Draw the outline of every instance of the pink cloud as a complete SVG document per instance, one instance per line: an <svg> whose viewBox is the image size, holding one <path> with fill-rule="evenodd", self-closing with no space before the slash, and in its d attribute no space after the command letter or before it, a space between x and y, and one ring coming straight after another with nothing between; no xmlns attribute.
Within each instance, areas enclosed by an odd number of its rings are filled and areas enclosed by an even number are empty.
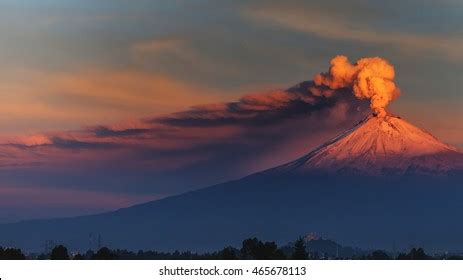
<svg viewBox="0 0 463 280"><path fill-rule="evenodd" d="M229 150L239 146L261 152L274 145L283 145L303 130L307 130L303 137L313 136L320 132L333 131L341 124L364 115L366 111L364 102L356 100L351 93L341 89L328 95L319 93L328 90L323 86L317 86L309 81L292 88L264 93L247 94L235 102L206 104L193 107L188 110L170 114L106 125L91 127L78 131L60 131L16 138L4 143L0 148L4 152L0 159L1 166L26 166L30 165L53 166L101 166L117 164L121 166L161 169L174 169L218 158Z"/></svg>

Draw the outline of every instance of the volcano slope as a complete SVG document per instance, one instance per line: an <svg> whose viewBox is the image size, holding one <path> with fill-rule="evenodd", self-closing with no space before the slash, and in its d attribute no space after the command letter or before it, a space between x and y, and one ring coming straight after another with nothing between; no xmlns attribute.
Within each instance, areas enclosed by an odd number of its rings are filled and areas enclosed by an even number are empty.
<svg viewBox="0 0 463 280"><path fill-rule="evenodd" d="M46 239L67 245L72 250L87 250L89 234L100 234L106 246L136 250L140 249L209 251L237 244L245 238L253 237L285 243L309 232L315 232L324 237L333 239L341 243L366 248L399 249L414 245L422 246L429 250L462 250L463 225L459 222L463 214L462 153L455 148L442 143L428 133L397 117L387 116L383 118L370 116L353 128L297 160L238 180L104 214L62 219L40 220L0 225L0 243L4 246L16 246L29 251L39 251Z"/></svg>

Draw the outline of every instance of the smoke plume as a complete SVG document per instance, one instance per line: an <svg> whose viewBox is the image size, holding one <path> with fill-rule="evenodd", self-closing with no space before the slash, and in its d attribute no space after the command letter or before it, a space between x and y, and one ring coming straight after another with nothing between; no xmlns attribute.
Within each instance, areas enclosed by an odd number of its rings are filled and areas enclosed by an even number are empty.
<svg viewBox="0 0 463 280"><path fill-rule="evenodd" d="M378 117L383 117L387 115L386 108L389 103L400 95L400 90L394 82L395 73L394 68L389 62L384 59L379 57L363 58L359 60L354 64L351 64L346 56L338 55L331 60L331 66L328 73L317 74L314 78L314 83L318 86L326 86L331 89L350 88L358 99L369 99L371 108Z"/></svg>

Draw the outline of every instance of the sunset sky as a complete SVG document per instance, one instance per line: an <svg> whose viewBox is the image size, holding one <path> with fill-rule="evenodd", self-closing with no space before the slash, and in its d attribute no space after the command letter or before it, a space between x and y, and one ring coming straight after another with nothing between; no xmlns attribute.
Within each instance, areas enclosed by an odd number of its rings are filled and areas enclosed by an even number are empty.
<svg viewBox="0 0 463 280"><path fill-rule="evenodd" d="M338 93L326 99L283 91L328 69L330 59L339 54L347 55L353 62L363 57L380 56L395 66L396 81L403 94L389 106L392 112L429 131L444 142L463 148L463 2L458 0L352 1L335 0L317 1L236 1L71 0L2 0L0 4L0 208L0 222L32 218L76 215L100 212L152 200L240 177L296 158L352 125L369 112L364 103Z"/></svg>

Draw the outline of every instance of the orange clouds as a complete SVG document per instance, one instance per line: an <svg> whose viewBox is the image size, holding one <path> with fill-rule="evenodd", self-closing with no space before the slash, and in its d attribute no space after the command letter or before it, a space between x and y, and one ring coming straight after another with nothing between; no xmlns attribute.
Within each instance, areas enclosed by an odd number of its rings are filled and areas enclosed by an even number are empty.
<svg viewBox="0 0 463 280"><path fill-rule="evenodd" d="M314 79L315 84L319 86L325 85L331 89L351 88L358 99L370 99L370 106L377 116L383 117L386 116L386 107L389 103L400 95L400 91L394 82L395 74L394 67L384 59L379 57L365 58L358 60L355 64L351 64L346 56L336 56L331 61L331 66L328 73L317 74Z"/></svg>
<svg viewBox="0 0 463 280"><path fill-rule="evenodd" d="M123 107L141 113L140 110L147 111L151 111L166 112L186 107L199 100L208 101L212 100L213 92L204 88L186 83L161 75L140 72L124 71L111 71L107 72L92 71L75 75L59 75L51 81L51 86L54 92L57 92L65 90L74 94L91 98L102 103L117 107Z"/></svg>
<svg viewBox="0 0 463 280"><path fill-rule="evenodd" d="M31 135L29 136L21 136L17 137L17 141L14 142L25 144L23 145L27 146L31 146L29 147L43 145L52 144L52 142L47 136L43 135Z"/></svg>
<svg viewBox="0 0 463 280"><path fill-rule="evenodd" d="M91 70L70 72L44 73L21 70L0 76L0 123L3 129L2 133L15 132L24 132L28 133L45 129L77 128L83 125L90 125L99 123L103 120L114 122L133 118L154 113L166 113L183 109L195 103L212 102L221 101L220 95L213 90L173 79L164 75L134 71L115 71Z"/></svg>

